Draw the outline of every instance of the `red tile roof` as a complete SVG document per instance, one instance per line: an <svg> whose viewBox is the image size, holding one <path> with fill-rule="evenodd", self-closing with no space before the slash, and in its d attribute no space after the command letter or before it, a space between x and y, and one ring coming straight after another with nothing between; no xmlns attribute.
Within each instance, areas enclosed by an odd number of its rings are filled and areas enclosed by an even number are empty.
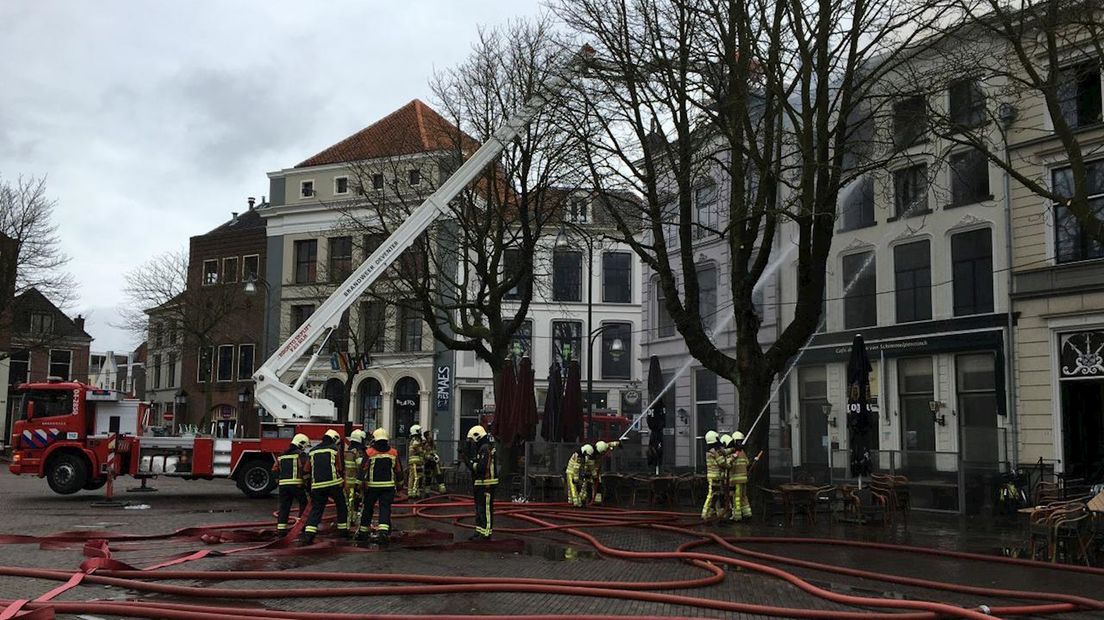
<svg viewBox="0 0 1104 620"><path fill-rule="evenodd" d="M414 100L369 126L298 164L296 168L315 166L454 149L459 138L465 150L477 146L476 140L462 133L458 128L420 100Z"/></svg>

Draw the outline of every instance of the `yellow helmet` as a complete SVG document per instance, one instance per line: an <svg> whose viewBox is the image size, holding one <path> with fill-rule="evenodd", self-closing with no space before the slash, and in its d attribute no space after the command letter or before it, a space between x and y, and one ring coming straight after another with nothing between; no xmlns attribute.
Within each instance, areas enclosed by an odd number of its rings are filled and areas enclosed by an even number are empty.
<svg viewBox="0 0 1104 620"><path fill-rule="evenodd" d="M475 425L468 431L467 435L467 439L474 441L479 441L487 435L487 431L483 426L479 425Z"/></svg>
<svg viewBox="0 0 1104 620"><path fill-rule="evenodd" d="M373 441L389 440L389 435L386 429L382 428L377 428L372 435Z"/></svg>
<svg viewBox="0 0 1104 620"><path fill-rule="evenodd" d="M581 453L587 456L592 456L594 453L594 447L589 444L585 444L580 449Z"/></svg>
<svg viewBox="0 0 1104 620"><path fill-rule="evenodd" d="M729 434L725 434L720 437L720 441L723 446L727 447L731 445L733 441L733 437Z"/></svg>
<svg viewBox="0 0 1104 620"><path fill-rule="evenodd" d="M300 433L295 435L292 439L291 444L300 448L305 448L309 446L310 442L309 438L304 434Z"/></svg>
<svg viewBox="0 0 1104 620"><path fill-rule="evenodd" d="M363 443L367 436L367 433L362 430L358 429L353 431L350 435L350 440L354 442Z"/></svg>
<svg viewBox="0 0 1104 620"><path fill-rule="evenodd" d="M732 433L732 439L736 441L740 442L744 441L745 437L744 436L741 432L737 431L736 431Z"/></svg>
<svg viewBox="0 0 1104 620"><path fill-rule="evenodd" d="M719 434L714 430L710 430L705 433L704 439L707 444L716 443L720 438Z"/></svg>
<svg viewBox="0 0 1104 620"><path fill-rule="evenodd" d="M422 431L420 424L415 424L410 427L410 436L420 436Z"/></svg>
<svg viewBox="0 0 1104 620"><path fill-rule="evenodd" d="M598 441L595 445L598 454L602 454L609 449L609 445L604 441Z"/></svg>
<svg viewBox="0 0 1104 620"><path fill-rule="evenodd" d="M336 442L340 440L340 435L337 431L333 429L329 429L324 433L324 437L330 438Z"/></svg>

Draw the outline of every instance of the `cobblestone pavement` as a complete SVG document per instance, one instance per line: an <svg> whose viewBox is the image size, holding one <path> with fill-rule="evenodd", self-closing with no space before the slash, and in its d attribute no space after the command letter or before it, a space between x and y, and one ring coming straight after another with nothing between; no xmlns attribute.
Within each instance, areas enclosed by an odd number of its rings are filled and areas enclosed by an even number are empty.
<svg viewBox="0 0 1104 620"><path fill-rule="evenodd" d="M449 545L447 534L463 541L470 531L445 521L403 517L395 525L413 541L417 532L437 532L424 548L354 549L323 548L317 553L262 551L199 559L162 570L296 570L457 576L648 582L701 578L704 570L676 560L633 561L601 556L587 543L561 531L511 535L501 529L533 526L515 519L498 519L495 545ZM90 505L102 492L63 497L52 494L41 479L0 474L0 533L44 536L66 531L96 530L132 534L163 534L185 527L270 521L275 501L245 499L229 481L155 480L156 493L138 495L124 492L134 482L122 479L117 495L144 508L95 508ZM292 580L201 582L178 580L164 583L235 589L273 589L273 597L262 599L204 599L207 604L318 612L436 614L598 614L720 617L724 613L698 607L572 595L516 592L431 594L417 596L388 594L389 584L356 584L385 586L380 595L313 598L279 598L279 592L289 587L311 587L319 584ZM988 587L1041 590L1101 597L1100 576L882 551L804 544L740 543L749 550L882 572ZM1007 553L1019 546L1022 532L1014 521L994 525L979 518L936 517L915 512L909 524L891 527L832 524L784 526L775 522L704 527L723 536L823 537L878 541L994 554ZM776 578L729 567L725 580L715 585L669 593L736 602L833 611L854 610L808 594ZM935 600L971 607L1011 602L848 577L807 568L782 567L820 587L858 596ZM75 570L84 559L81 543L0 545L0 565ZM623 550L671 551L695 538L691 535L620 527L588 529L603 544ZM180 554L206 548L199 540L167 540L111 543L114 558L136 566L149 566ZM18 577L0 578L0 599L33 598L57 586L58 582ZM60 595L58 601L133 599L136 593L101 585L80 585ZM711 543L694 550L732 556L729 552ZM145 600L184 602L167 596L146 594ZM215 550L240 548L244 543L205 546ZM1090 618L1088 613L1062 615L1066 618Z"/></svg>

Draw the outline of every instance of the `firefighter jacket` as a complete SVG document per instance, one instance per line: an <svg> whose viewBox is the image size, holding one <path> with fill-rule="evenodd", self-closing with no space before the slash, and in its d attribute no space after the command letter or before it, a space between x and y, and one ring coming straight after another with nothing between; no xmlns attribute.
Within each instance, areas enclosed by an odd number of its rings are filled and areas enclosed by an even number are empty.
<svg viewBox="0 0 1104 620"><path fill-rule="evenodd" d="M350 442L343 452L343 463L345 475L345 482L350 485L355 485L358 481L357 476L365 453L363 445L358 442Z"/></svg>
<svg viewBox="0 0 1104 620"><path fill-rule="evenodd" d="M590 476L596 472L597 466L593 458L587 456L582 453L581 448L574 451L569 459L566 470L566 475L578 477L583 475Z"/></svg>
<svg viewBox="0 0 1104 620"><path fill-rule="evenodd" d="M360 470L360 477L366 487L373 488L395 488L401 479L402 469L397 451L389 445L389 442L380 440L372 443L361 463Z"/></svg>
<svg viewBox="0 0 1104 620"><path fill-rule="evenodd" d="M728 465L727 458L719 444L710 444L706 453L705 458L707 480L711 483L722 481L726 477Z"/></svg>
<svg viewBox="0 0 1104 620"><path fill-rule="evenodd" d="M408 446L408 462L410 467L412 468L423 463L425 459L426 446L423 440L416 436L411 436Z"/></svg>
<svg viewBox="0 0 1104 620"><path fill-rule="evenodd" d="M473 483L477 486L490 486L498 484L498 477L496 461L496 448L487 438L483 438L477 445L475 454L470 466L472 470Z"/></svg>
<svg viewBox="0 0 1104 620"><path fill-rule="evenodd" d="M736 452L728 456L726 460L728 480L730 484L743 484L748 482L748 460L745 454L742 450L737 450Z"/></svg>
<svg viewBox="0 0 1104 620"><path fill-rule="evenodd" d="M278 474L279 486L296 486L300 487L304 485L306 474L309 470L307 455L299 447L291 446L279 456L272 470Z"/></svg>
<svg viewBox="0 0 1104 620"><path fill-rule="evenodd" d="M309 452L309 464L312 476L312 489L321 489L339 485L343 482L344 467L335 444L331 441L325 440Z"/></svg>

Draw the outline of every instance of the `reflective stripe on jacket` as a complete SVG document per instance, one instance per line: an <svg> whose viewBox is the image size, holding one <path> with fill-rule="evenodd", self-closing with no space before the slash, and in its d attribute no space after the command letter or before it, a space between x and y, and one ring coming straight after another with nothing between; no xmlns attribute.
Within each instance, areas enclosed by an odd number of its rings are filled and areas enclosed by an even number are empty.
<svg viewBox="0 0 1104 620"><path fill-rule="evenodd" d="M496 450L493 444L488 441L479 447L472 469L473 471L473 483L477 486L489 486L498 484L496 460Z"/></svg>
<svg viewBox="0 0 1104 620"><path fill-rule="evenodd" d="M748 482L748 459L742 450L728 457L729 466L728 471L729 482L733 484L742 484Z"/></svg>
<svg viewBox="0 0 1104 620"><path fill-rule="evenodd" d="M372 488L394 488L401 475L401 466L398 453L393 447L385 451L380 451L371 446L367 452L367 456L362 462L362 476L366 486Z"/></svg>
<svg viewBox="0 0 1104 620"><path fill-rule="evenodd" d="M424 442L413 437L408 444L408 462L410 466L421 464L423 462L425 449Z"/></svg>
<svg viewBox="0 0 1104 620"><path fill-rule="evenodd" d="M725 470L727 465L724 453L719 449L714 448L707 451L705 457L707 481L719 481L725 477Z"/></svg>
<svg viewBox="0 0 1104 620"><path fill-rule="evenodd" d="M342 484L342 477L340 471L338 453L335 447L331 444L314 448L309 454L312 474L312 489L319 489Z"/></svg>
<svg viewBox="0 0 1104 620"><path fill-rule="evenodd" d="M302 486L304 481L303 474L306 456L300 450L296 449L287 451L278 457L277 467L279 483L280 486Z"/></svg>
<svg viewBox="0 0 1104 620"><path fill-rule="evenodd" d="M345 478L346 483L351 484L355 484L358 482L357 473L363 459L363 448L361 444L357 443L350 443L344 451L343 459Z"/></svg>

